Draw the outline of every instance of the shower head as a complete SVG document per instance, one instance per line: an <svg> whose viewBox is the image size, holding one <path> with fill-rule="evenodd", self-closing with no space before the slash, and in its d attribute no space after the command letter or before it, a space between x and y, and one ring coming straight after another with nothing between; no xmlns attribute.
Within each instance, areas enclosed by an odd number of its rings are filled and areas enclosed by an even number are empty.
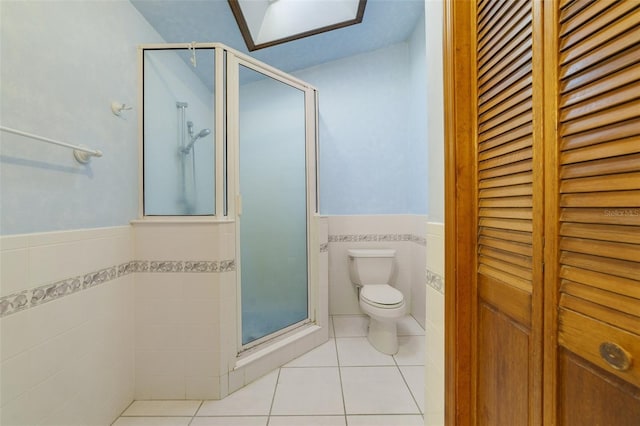
<svg viewBox="0 0 640 426"><path fill-rule="evenodd" d="M181 150L184 154L188 154L196 141L201 138L205 137L211 133L211 130L207 128L202 129L198 134L194 135L192 134L192 123L188 121L188 124L191 124L189 127L190 132L190 136L191 138L189 143Z"/></svg>
<svg viewBox="0 0 640 426"><path fill-rule="evenodd" d="M210 134L211 132L211 130L207 128L203 128L195 137L195 139L202 138Z"/></svg>

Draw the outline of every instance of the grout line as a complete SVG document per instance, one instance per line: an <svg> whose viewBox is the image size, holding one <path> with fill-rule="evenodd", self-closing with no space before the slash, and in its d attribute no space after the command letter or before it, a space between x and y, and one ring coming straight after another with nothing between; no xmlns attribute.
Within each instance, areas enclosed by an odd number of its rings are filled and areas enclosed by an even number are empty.
<svg viewBox="0 0 640 426"><path fill-rule="evenodd" d="M394 356L394 361L403 380L418 410L418 413L423 414L418 403L416 398L403 373L400 367L400 366ZM424 373L423 375L423 383L424 381Z"/></svg>
<svg viewBox="0 0 640 426"><path fill-rule="evenodd" d="M115 419L110 425L113 426L113 425L124 413L125 412L131 407L136 400L134 398L124 409Z"/></svg>
<svg viewBox="0 0 640 426"><path fill-rule="evenodd" d="M274 388L272 399L267 417L267 421L266 426L268 426L270 422L271 417L276 394L279 382L280 376L283 367L279 367L278 370L278 374Z"/></svg>
<svg viewBox="0 0 640 426"><path fill-rule="evenodd" d="M332 324L334 327L334 346L335 346L337 366L340 384L344 415L345 425L348 426L348 422L346 410L346 404L344 394L343 384L341 372L341 367L339 354L337 340L335 333L335 327L334 322L332 317Z"/></svg>
<svg viewBox="0 0 640 426"><path fill-rule="evenodd" d="M195 419L199 411L204 403L204 400L201 400L199 405L197 409L195 411L188 424L188 426L192 426L191 425Z"/></svg>

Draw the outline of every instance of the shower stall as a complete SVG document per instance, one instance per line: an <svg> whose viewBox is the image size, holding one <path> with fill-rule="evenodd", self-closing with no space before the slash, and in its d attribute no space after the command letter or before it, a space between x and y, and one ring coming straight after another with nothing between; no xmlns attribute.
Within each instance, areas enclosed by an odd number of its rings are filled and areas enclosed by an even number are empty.
<svg viewBox="0 0 640 426"><path fill-rule="evenodd" d="M313 347L326 338L326 289L319 288L320 241L318 237L317 160L317 90L307 83L216 42L140 46L141 84L140 218L135 225L142 226L168 224L175 234L165 240L168 246L163 266L175 268L168 258L181 260L192 248L177 250L180 244L189 245L185 235L194 235L194 244L201 243L210 229L215 229L211 251L195 252L184 266L197 264L211 272L223 273L232 279L218 281L220 300L211 300L211 309L219 313L215 325L221 348L220 375L231 374L259 358L296 341L296 336L313 336L313 342L301 346Z"/></svg>

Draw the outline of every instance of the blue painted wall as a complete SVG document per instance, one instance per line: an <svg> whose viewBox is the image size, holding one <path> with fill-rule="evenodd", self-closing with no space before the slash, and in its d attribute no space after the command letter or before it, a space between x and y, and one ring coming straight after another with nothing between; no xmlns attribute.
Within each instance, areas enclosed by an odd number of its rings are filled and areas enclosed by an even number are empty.
<svg viewBox="0 0 640 426"><path fill-rule="evenodd" d="M118 118L111 113L110 104L115 101L137 106L137 45L141 43L160 42L160 38L129 2L119 1L81 2L1 1L0 6L0 36L2 43L0 63L0 116L2 125L74 144L81 144L104 151L104 157L93 159L88 167L74 161L71 150L0 132L0 234L12 234L122 225L137 217L138 174L137 107Z"/></svg>
<svg viewBox="0 0 640 426"><path fill-rule="evenodd" d="M413 154L410 150L410 107L409 48L406 42L372 52L343 59L298 72L297 76L317 87L319 91L320 117L320 209L322 214L340 215L409 213L411 209L408 184L411 174L408 168L408 160Z"/></svg>
<svg viewBox="0 0 640 426"><path fill-rule="evenodd" d="M1 1L0 36L3 40L0 62L1 124L51 138L85 145L104 151L104 157L93 160L90 166L78 165L68 150L0 132L0 235L122 225L137 217L138 197L138 122L136 109L116 118L111 112L110 105L113 100L137 106L137 44L163 42L159 36L127 1L84 2L15 2ZM426 162L421 79L424 74L420 34L419 27L408 42L293 73L318 87L320 94L320 184L321 214L428 214L427 174L432 178Z"/></svg>
<svg viewBox="0 0 640 426"><path fill-rule="evenodd" d="M424 20L423 16L409 41L293 73L319 89L320 173L320 210L322 214L337 215L381 214L426 214L428 210L427 179L426 96L426 66Z"/></svg>

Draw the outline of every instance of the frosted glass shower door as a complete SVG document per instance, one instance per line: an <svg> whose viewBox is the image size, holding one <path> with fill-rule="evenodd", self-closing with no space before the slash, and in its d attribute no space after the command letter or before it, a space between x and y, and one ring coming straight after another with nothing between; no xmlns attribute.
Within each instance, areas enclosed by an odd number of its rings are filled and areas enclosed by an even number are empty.
<svg viewBox="0 0 640 426"><path fill-rule="evenodd" d="M259 342L269 335L306 320L308 316L307 203L306 183L305 92L297 88L241 65L239 72L239 189L242 199L242 211L239 217L240 253L242 345Z"/></svg>

